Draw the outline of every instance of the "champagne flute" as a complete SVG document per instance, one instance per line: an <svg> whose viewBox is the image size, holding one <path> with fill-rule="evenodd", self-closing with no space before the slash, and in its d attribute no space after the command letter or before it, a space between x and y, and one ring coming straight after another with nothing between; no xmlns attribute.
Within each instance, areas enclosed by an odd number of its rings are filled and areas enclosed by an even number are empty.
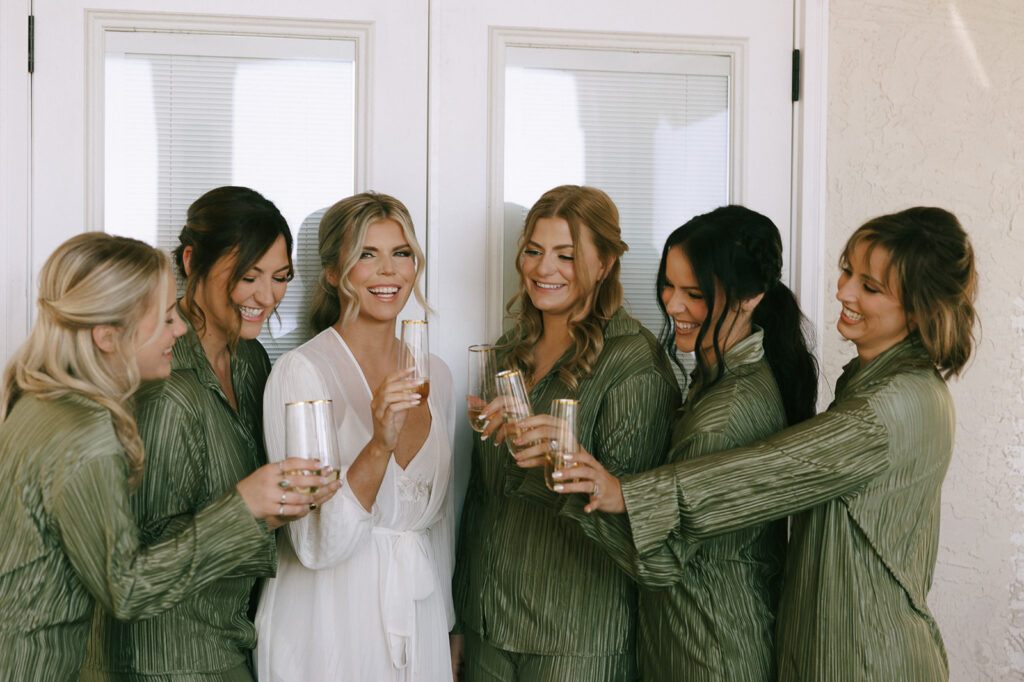
<svg viewBox="0 0 1024 682"><path fill-rule="evenodd" d="M505 440L511 453L515 454L542 441L537 440L517 445L513 441L522 433L516 422L532 415L532 410L528 400L522 373L519 369L500 371L495 377L498 392L504 398L503 411L502 415L506 431Z"/></svg>
<svg viewBox="0 0 1024 682"><path fill-rule="evenodd" d="M545 466L545 483L549 489L554 490L555 481L551 475L556 471L562 471L580 465L576 460L566 460L565 456L579 452L579 447L577 437L577 416L579 401L572 399L554 399L551 406L551 415L557 422L555 439L551 442L551 446ZM564 479L556 482L567 483L575 482L575 479Z"/></svg>
<svg viewBox="0 0 1024 682"><path fill-rule="evenodd" d="M496 362L494 345L473 345L468 348L467 408L470 426L477 432L483 432L489 419L480 419L480 415L485 407L496 397L495 375Z"/></svg>
<svg viewBox="0 0 1024 682"><path fill-rule="evenodd" d="M292 402L285 405L286 447L287 458L319 459L322 465L331 465L334 470L330 477L337 478L340 459L335 433L332 406L332 401L328 399ZM299 486L292 488L297 492L305 494L316 492L316 487ZM321 473L305 470L284 471L286 475L311 475Z"/></svg>
<svg viewBox="0 0 1024 682"><path fill-rule="evenodd" d="M429 365L428 324L426 320L401 320L401 352L399 364L400 369L415 368L411 379L420 382L411 392L419 394L424 401L428 398L430 389L429 380Z"/></svg>

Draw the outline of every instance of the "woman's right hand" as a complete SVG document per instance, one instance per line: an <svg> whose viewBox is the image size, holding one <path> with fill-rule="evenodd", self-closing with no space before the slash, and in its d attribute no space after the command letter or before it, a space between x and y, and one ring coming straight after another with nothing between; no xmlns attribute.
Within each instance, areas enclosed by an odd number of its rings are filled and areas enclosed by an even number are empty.
<svg viewBox="0 0 1024 682"><path fill-rule="evenodd" d="M236 487L250 511L256 519L268 519L268 526L272 529L280 525L279 517L300 517L309 512L309 506L314 500L313 494L296 492L296 488L305 489L329 485L328 479L321 475L306 475L286 473L296 471L320 471L321 465L320 461L295 458L289 458L280 462L264 465L239 482Z"/></svg>
<svg viewBox="0 0 1024 682"><path fill-rule="evenodd" d="M488 420L487 424L481 433L480 438L483 442L493 436L495 445L500 445L504 440L506 433L503 416L506 399L504 396L498 396L486 405L480 414L480 418Z"/></svg>
<svg viewBox="0 0 1024 682"><path fill-rule="evenodd" d="M413 391L419 384L418 380L408 379L416 369L408 368L387 376L377 389L371 401L371 410L373 422L373 435L370 442L382 452L392 453L397 446L398 437L407 417L408 411L421 403L422 397Z"/></svg>

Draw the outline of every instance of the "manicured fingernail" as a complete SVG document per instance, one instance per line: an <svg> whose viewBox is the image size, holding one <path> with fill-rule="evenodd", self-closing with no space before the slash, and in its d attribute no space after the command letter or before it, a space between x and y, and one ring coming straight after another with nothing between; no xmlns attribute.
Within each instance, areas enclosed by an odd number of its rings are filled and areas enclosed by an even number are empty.
<svg viewBox="0 0 1024 682"><path fill-rule="evenodd" d="M556 471L551 474L552 479L561 479L563 476L563 472L559 471Z"/></svg>
<svg viewBox="0 0 1024 682"><path fill-rule="evenodd" d="M560 484L556 484L553 489L557 492L561 492L564 488L564 485Z"/></svg>

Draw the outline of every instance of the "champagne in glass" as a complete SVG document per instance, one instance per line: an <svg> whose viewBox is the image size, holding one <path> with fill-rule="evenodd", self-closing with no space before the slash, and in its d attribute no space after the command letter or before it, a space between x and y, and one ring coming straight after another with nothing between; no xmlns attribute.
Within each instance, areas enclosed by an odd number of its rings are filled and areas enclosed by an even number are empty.
<svg viewBox="0 0 1024 682"><path fill-rule="evenodd" d="M515 454L535 445L541 441L537 440L518 445L512 442L522 433L516 422L532 415L532 410L529 403L521 370L504 370L495 376L496 386L499 393L504 399L503 412L502 416L506 431L505 440L510 451Z"/></svg>
<svg viewBox="0 0 1024 682"><path fill-rule="evenodd" d="M486 427L489 419L479 419L484 407L496 398L495 373L496 363L494 346L488 345L474 345L469 347L468 356L467 408L470 426L477 432L482 432Z"/></svg>
<svg viewBox="0 0 1024 682"><path fill-rule="evenodd" d="M319 459L322 464L329 464L336 470L332 476L336 478L340 460L335 433L331 399L293 402L285 404L286 422L286 458ZM284 472L286 476L309 475L319 475L320 471L300 470L290 470ZM316 492L317 487L297 486L292 490L304 494Z"/></svg>
<svg viewBox="0 0 1024 682"><path fill-rule="evenodd" d="M580 464L574 460L566 460L565 455L575 453L579 451L577 436L576 419L579 404L577 400L569 399L554 399L551 406L551 416L558 421L556 429L557 434L551 445L548 460L545 464L545 481L548 488L553 490L556 483L573 483L576 479L563 479L559 481L552 480L552 474L556 471L564 471Z"/></svg>
<svg viewBox="0 0 1024 682"><path fill-rule="evenodd" d="M401 352L399 364L399 369L415 368L414 374L409 378L419 382L412 392L419 394L424 401L428 398L430 389L429 380L429 365L428 324L426 320L401 320Z"/></svg>

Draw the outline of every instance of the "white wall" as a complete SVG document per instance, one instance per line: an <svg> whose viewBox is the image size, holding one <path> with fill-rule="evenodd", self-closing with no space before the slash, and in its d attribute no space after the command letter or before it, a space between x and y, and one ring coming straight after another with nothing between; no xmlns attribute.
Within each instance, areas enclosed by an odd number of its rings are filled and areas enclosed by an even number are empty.
<svg viewBox="0 0 1024 682"><path fill-rule="evenodd" d="M950 383L958 408L958 433L954 457L944 488L941 541L935 579L929 601L944 633L953 681L1024 679L1024 254L1024 39L1024 4L1019 0L830 0L830 27L826 240L826 289L835 292L835 261L848 234L868 218L918 204L940 205L956 213L973 239L981 285L978 307L984 331L975 358L963 377ZM853 348L826 327L824 347L825 373L832 383Z"/></svg>

